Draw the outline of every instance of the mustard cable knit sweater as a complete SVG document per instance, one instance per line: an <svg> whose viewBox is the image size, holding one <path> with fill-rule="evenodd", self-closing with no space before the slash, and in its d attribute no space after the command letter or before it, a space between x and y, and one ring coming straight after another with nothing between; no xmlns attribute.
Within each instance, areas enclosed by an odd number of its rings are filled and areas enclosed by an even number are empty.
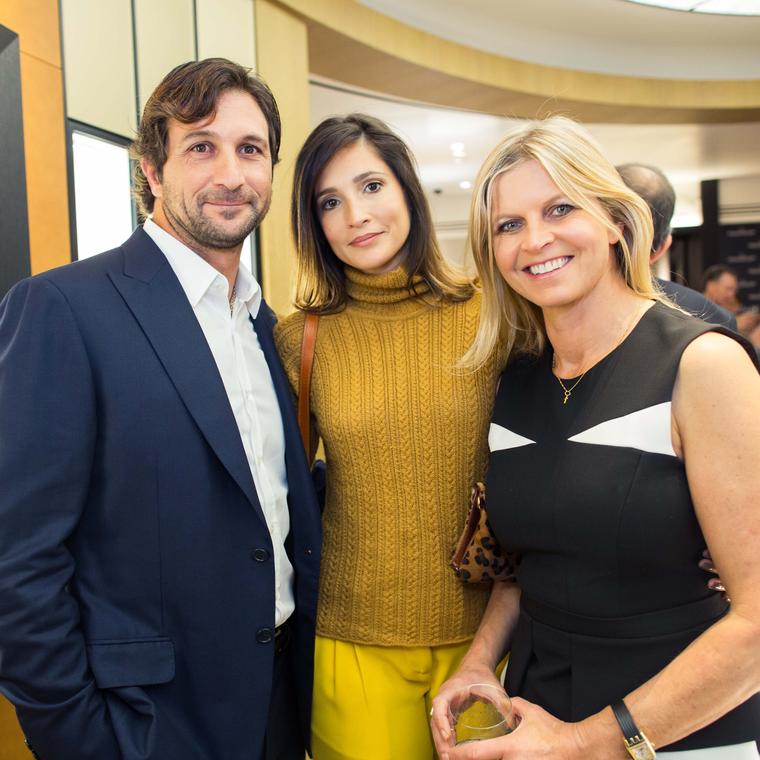
<svg viewBox="0 0 760 760"><path fill-rule="evenodd" d="M322 636L371 645L426 646L463 641L473 637L487 601L488 589L460 583L446 564L464 524L471 484L483 477L487 451L487 434L495 390L496 360L474 373L453 367L474 338L478 322L479 294L464 303L431 303L423 281L416 282L419 295L414 296L404 287L407 275L402 269L380 275L367 275L347 267L348 302L344 311L320 318L312 380L311 410L324 445L328 470L317 630ZM291 383L297 392L304 315L300 311L278 322L274 337Z"/></svg>

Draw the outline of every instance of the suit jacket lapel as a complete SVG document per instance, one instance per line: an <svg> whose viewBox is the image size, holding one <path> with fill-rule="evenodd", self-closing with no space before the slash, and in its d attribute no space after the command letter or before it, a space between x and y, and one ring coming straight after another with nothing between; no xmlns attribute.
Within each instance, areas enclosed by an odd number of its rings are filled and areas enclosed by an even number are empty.
<svg viewBox="0 0 760 760"><path fill-rule="evenodd" d="M111 278L146 335L190 413L214 452L264 521L263 515L235 419L225 389L209 346L184 292L168 262L146 233L139 227L122 248L125 254L124 273L112 272Z"/></svg>

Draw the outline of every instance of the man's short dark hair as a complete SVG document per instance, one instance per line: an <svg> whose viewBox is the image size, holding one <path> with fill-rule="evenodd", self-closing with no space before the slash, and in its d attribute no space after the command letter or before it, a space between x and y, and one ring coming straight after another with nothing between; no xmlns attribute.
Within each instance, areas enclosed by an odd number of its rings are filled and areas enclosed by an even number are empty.
<svg viewBox="0 0 760 760"><path fill-rule="evenodd" d="M709 267L703 272L702 279L702 291L704 292L708 283L718 280L725 274L730 274L738 280L738 276L735 270L729 266L721 264L717 264Z"/></svg>
<svg viewBox="0 0 760 760"><path fill-rule="evenodd" d="M252 74L249 69L223 58L211 58L185 63L174 68L155 89L146 103L131 152L136 162L133 192L143 215L151 214L154 204L154 198L146 178L139 165L139 160L144 159L155 168L160 178L167 156L166 148L169 120L174 119L183 124L189 124L214 115L220 95L231 90L241 90L251 95L261 109L267 123L272 165L277 164L281 137L281 123L277 104L271 91L264 81Z"/></svg>
<svg viewBox="0 0 760 760"><path fill-rule="evenodd" d="M655 167L642 164L627 164L616 167L625 184L645 200L649 207L652 214L654 231L652 246L652 252L657 251L664 243L670 232L670 226L675 206L675 192L670 182L662 171Z"/></svg>

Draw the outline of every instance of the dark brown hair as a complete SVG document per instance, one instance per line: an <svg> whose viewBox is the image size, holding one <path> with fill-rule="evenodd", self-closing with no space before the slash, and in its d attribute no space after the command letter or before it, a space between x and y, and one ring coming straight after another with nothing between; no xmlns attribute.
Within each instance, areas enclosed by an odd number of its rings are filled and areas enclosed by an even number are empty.
<svg viewBox="0 0 760 760"><path fill-rule="evenodd" d="M415 162L408 147L384 122L367 115L354 113L343 117L332 117L323 121L312 131L300 151L296 161L291 210L292 229L296 245L298 265L295 305L301 309L326 313L341 310L347 299L343 264L333 252L322 230L315 194L318 179L328 162L340 150L363 140L373 147L391 170L402 188L410 216L410 231L406 242L407 254L404 265L408 275L408 286L413 292L413 279L417 274L424 279L435 297L453 300L464 300L473 294L472 281L448 263L442 256L436 239L430 210L415 169Z"/></svg>
<svg viewBox="0 0 760 760"><path fill-rule="evenodd" d="M730 275L738 280L738 276L736 270L727 265L721 264L716 264L707 268L702 275L702 291L704 292L707 287L708 283L718 280L725 274L729 274Z"/></svg>
<svg viewBox="0 0 760 760"><path fill-rule="evenodd" d="M670 182L663 172L656 167L648 165L631 163L616 167L625 184L644 199L648 205L652 214L653 222L653 234L652 251L657 252L666 240L671 230L670 224L674 212L676 199L675 192Z"/></svg>
<svg viewBox="0 0 760 760"><path fill-rule="evenodd" d="M261 109L268 125L270 152L273 165L277 163L281 136L281 124L277 104L271 91L264 81L251 74L250 70L223 58L211 58L185 63L174 68L155 89L145 105L136 138L131 147L132 157L135 161L133 192L142 214L146 215L153 210L154 198L139 162L144 159L155 168L160 176L167 157L166 147L169 120L174 119L184 124L189 124L214 115L219 97L228 90L241 90L251 95Z"/></svg>

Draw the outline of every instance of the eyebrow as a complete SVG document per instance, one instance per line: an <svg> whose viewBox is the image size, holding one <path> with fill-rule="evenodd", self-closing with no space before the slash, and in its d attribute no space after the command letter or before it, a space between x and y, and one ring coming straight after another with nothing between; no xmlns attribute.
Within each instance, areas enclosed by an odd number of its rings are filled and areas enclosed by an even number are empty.
<svg viewBox="0 0 760 760"><path fill-rule="evenodd" d="M353 177L351 182L357 184L371 176L378 176L385 177L387 173L377 170L369 170ZM326 194L337 192L337 189L333 187L329 187L323 189L317 193L315 197L317 199Z"/></svg>
<svg viewBox="0 0 760 760"><path fill-rule="evenodd" d="M187 133L181 140L181 144L200 138L217 138L219 137L218 133L208 129L198 129ZM268 140L260 136L253 134L248 134L241 137L241 142L248 143L254 143L268 147Z"/></svg>
<svg viewBox="0 0 760 760"><path fill-rule="evenodd" d="M553 196L547 200L543 202L543 206L549 206L561 200L565 200L570 203L570 199L563 193L560 193ZM493 214L493 219L501 219L510 217L515 215L510 213L501 213L497 215Z"/></svg>

